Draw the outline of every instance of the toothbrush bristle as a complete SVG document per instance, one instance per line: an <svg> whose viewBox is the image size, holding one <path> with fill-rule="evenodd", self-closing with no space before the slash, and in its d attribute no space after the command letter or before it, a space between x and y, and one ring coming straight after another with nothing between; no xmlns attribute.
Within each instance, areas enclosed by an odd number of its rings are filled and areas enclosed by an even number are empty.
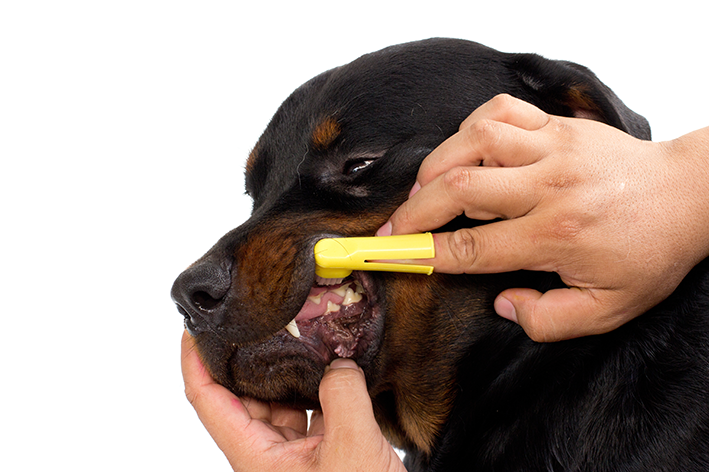
<svg viewBox="0 0 709 472"><path fill-rule="evenodd" d="M342 283L342 281L345 279L341 278L325 278L318 276L316 276L316 283L319 285L334 285Z"/></svg>

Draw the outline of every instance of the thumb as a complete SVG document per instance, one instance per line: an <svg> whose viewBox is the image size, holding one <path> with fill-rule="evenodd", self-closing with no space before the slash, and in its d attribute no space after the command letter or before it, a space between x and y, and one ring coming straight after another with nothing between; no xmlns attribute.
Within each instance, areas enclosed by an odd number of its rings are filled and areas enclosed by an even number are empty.
<svg viewBox="0 0 709 472"><path fill-rule="evenodd" d="M542 294L536 290L516 288L503 291L496 299L494 305L495 311L501 316L519 324L531 339L538 342L550 342L603 333L613 330L625 322L627 315L610 313L595 290L572 287L551 290Z"/></svg>
<svg viewBox="0 0 709 472"><path fill-rule="evenodd" d="M385 439L375 419L363 372L351 359L337 359L331 363L320 384L320 400L324 425L324 434L320 446L322 451L320 455L322 470L357 471L369 470L406 472L403 465L395 452Z"/></svg>
<svg viewBox="0 0 709 472"><path fill-rule="evenodd" d="M333 361L323 377L320 386L319 396L324 419L325 441L332 441L344 445L369 439L378 440L382 435L374 417L371 400L367 391L365 376L363 372L354 361L347 359L338 359Z"/></svg>

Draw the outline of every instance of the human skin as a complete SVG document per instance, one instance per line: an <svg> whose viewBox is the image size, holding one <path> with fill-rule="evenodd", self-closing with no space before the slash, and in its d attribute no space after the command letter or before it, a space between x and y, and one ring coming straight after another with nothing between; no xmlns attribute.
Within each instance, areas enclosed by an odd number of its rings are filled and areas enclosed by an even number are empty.
<svg viewBox="0 0 709 472"><path fill-rule="evenodd" d="M437 229L460 214L476 220L499 220L485 225L435 235L436 257L430 262L438 273L496 273L524 269L558 273L568 288L539 292L525 288L506 289L494 300L497 314L519 323L534 341L553 341L607 332L629 321L666 298L696 264L709 255L709 127L668 142L641 141L607 125L591 120L551 116L531 105L507 95L499 95L479 108L462 123L458 132L433 151L423 162L410 197L376 234L381 235L415 233Z"/></svg>

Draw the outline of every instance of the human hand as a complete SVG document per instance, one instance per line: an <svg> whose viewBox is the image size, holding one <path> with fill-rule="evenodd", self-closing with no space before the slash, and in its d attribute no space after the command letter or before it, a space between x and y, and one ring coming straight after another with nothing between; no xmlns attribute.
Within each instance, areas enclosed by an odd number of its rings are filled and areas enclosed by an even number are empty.
<svg viewBox="0 0 709 472"><path fill-rule="evenodd" d="M519 323L531 338L538 341L552 341L610 331L637 316L669 296L692 267L709 255L709 127L665 144L638 140L612 127L594 121L550 116L530 104L502 94L480 107L461 124L459 132L443 143L424 160L409 198L376 234L381 235L415 233L437 229L461 214L476 220L502 219L482 226L435 235L436 257L431 263L439 273L493 273L525 269L558 273L569 288L540 292L523 288L507 289L496 298L495 309L500 315Z"/></svg>
<svg viewBox="0 0 709 472"><path fill-rule="evenodd" d="M404 466L396 453L383 436L375 420L363 373L352 360L336 359L325 373L320 386L320 397L322 412L313 412L309 429L305 411L234 396L230 391L215 382L203 366L195 349L193 340L186 331L182 339L182 366L186 395L205 427L227 458L235 471L303 472L326 471L366 471L405 472Z"/></svg>

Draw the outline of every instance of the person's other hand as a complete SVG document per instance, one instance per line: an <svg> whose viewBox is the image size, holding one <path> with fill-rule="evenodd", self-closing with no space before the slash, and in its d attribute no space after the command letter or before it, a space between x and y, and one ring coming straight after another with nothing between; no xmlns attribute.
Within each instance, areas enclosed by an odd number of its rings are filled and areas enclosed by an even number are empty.
<svg viewBox="0 0 709 472"><path fill-rule="evenodd" d="M502 94L479 108L463 122L458 133L447 140L424 160L410 197L379 231L378 235L417 233L437 229L461 214L476 220L502 219L482 226L435 235L437 255L432 263L438 273L493 273L524 269L557 272L568 287L543 293L521 287L504 291L495 301L495 309L500 315L519 323L533 340L550 341L610 331L664 300L692 268L709 253L709 127L665 144L638 140L612 127L594 121L550 116L530 104Z"/></svg>
<svg viewBox="0 0 709 472"><path fill-rule="evenodd" d="M383 436L375 420L363 373L352 360L342 359L335 360L325 374L320 384L320 397L322 412L313 412L309 429L305 411L292 409L276 404L270 404L246 398L239 398L214 381L203 365L194 347L193 339L185 332L182 339L182 367L187 398L195 409L201 421L236 471L300 472L313 471L360 471L405 472L404 466L396 453Z"/></svg>

